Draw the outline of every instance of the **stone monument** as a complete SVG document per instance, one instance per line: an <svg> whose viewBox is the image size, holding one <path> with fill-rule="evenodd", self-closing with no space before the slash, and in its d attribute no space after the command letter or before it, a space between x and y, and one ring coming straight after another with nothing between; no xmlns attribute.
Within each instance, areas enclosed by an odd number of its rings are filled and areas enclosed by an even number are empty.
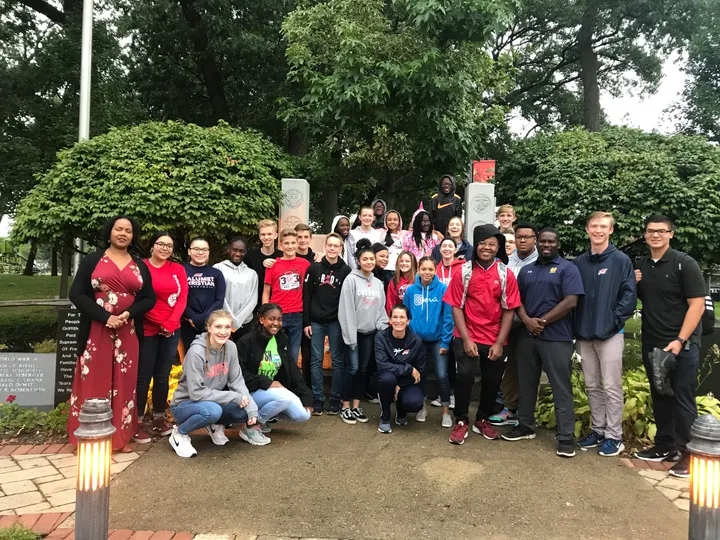
<svg viewBox="0 0 720 540"><path fill-rule="evenodd" d="M495 223L496 214L496 201L494 191L494 184L487 182L494 177L494 161L491 166L489 160L482 161L477 161L472 163L472 174L473 182L467 185L465 192L465 212L464 219L466 235L467 239L471 240L474 228L479 225Z"/></svg>
<svg viewBox="0 0 720 540"><path fill-rule="evenodd" d="M282 179L282 201L280 206L279 227L280 231L287 228L293 228L299 223L309 223L309 200L310 190L309 183L304 179Z"/></svg>

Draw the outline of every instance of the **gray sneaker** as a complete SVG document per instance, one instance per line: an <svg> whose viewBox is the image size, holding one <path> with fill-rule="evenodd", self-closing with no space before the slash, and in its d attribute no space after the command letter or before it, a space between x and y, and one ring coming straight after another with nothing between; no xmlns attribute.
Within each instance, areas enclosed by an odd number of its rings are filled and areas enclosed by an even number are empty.
<svg viewBox="0 0 720 540"><path fill-rule="evenodd" d="M381 420L378 427L378 431L381 433L387 434L392 433L392 429L389 421L386 422Z"/></svg>
<svg viewBox="0 0 720 540"><path fill-rule="evenodd" d="M452 418L450 414L443 414L442 417L441 426L444 428L452 428L453 426L453 422Z"/></svg>
<svg viewBox="0 0 720 540"><path fill-rule="evenodd" d="M269 444L271 441L271 439L265 436L258 427L259 426L246 426L239 430L239 437L245 441L252 445L259 446L263 446Z"/></svg>
<svg viewBox="0 0 720 540"><path fill-rule="evenodd" d="M427 417L427 409L423 407L421 410L416 413L416 418L415 416L416 421L421 422L425 422Z"/></svg>

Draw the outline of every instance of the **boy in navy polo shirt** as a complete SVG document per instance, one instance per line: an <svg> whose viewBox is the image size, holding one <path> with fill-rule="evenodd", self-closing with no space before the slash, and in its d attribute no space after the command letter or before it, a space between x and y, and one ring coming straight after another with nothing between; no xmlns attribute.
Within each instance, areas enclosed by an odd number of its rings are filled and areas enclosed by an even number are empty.
<svg viewBox="0 0 720 540"><path fill-rule="evenodd" d="M518 283L522 304L518 309L518 314L527 331L519 336L517 348L520 398L519 403L519 424L509 433L502 436L504 440L513 441L535 438L534 420L538 386L542 368L547 373L553 393L557 424L558 456L571 457L575 456L574 433L575 418L571 379L573 346L572 311L576 306L580 295L584 294L581 276L576 266L558 255L559 241L557 230L545 227L538 235L539 253L536 262L522 268L518 276Z"/></svg>

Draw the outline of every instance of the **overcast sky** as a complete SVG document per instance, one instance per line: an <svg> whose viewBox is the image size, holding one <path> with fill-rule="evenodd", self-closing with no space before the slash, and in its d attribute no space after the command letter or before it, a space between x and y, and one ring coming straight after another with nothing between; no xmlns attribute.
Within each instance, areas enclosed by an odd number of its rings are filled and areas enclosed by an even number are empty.
<svg viewBox="0 0 720 540"><path fill-rule="evenodd" d="M625 125L638 128L647 131L657 131L670 134L673 130L673 122L664 112L669 106L679 101L685 80L685 76L676 64L677 56L665 62L663 69L663 79L657 94L646 96L625 96L616 98L604 92L601 98L601 104L611 123L617 125ZM5 215L0 222L0 236L6 236L9 231L9 220ZM518 125L516 132L524 133L523 125Z"/></svg>

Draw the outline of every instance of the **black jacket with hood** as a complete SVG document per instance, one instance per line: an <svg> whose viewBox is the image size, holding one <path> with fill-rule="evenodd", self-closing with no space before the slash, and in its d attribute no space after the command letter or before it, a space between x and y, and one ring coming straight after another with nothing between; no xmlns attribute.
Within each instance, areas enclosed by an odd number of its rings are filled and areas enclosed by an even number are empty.
<svg viewBox="0 0 720 540"><path fill-rule="evenodd" d="M589 250L573 260L581 275L585 294L578 297L578 304L575 310L575 336L582 340L607 340L622 330L627 320L633 315L637 303L636 282L632 263L629 257L618 250L612 243L601 254L591 254Z"/></svg>
<svg viewBox="0 0 720 540"><path fill-rule="evenodd" d="M258 325L256 329L241 338L237 344L239 360L247 388L251 393L260 389L265 390L269 389L273 381L268 376L257 374L270 338L264 331L262 326ZM305 407L313 406L313 393L305 383L302 373L298 367L296 362L292 360L288 352L288 339L284 332L280 331L275 336L279 355L282 363L278 372L274 379L298 396Z"/></svg>
<svg viewBox="0 0 720 540"><path fill-rule="evenodd" d="M460 196L456 194L456 182L453 176L446 174L441 177L438 183L438 192L432 196L430 213L434 224L434 229L444 235L446 235L448 223L452 217L462 217L462 200ZM451 192L447 195L442 191L441 185L443 178L450 178L452 185Z"/></svg>
<svg viewBox="0 0 720 540"><path fill-rule="evenodd" d="M414 367L424 376L426 365L426 356L425 347L421 339L408 325L406 329L406 349L396 358L393 345L390 338L393 330L391 326L382 331L377 332L375 336L375 356L378 372L389 371L397 377L399 386L413 384L412 373Z"/></svg>
<svg viewBox="0 0 720 540"><path fill-rule="evenodd" d="M330 264L325 256L320 262L312 263L306 273L305 281L303 289L303 326L309 326L311 322L325 324L338 320L338 307L342 285L346 277L352 270L340 257L335 264Z"/></svg>

